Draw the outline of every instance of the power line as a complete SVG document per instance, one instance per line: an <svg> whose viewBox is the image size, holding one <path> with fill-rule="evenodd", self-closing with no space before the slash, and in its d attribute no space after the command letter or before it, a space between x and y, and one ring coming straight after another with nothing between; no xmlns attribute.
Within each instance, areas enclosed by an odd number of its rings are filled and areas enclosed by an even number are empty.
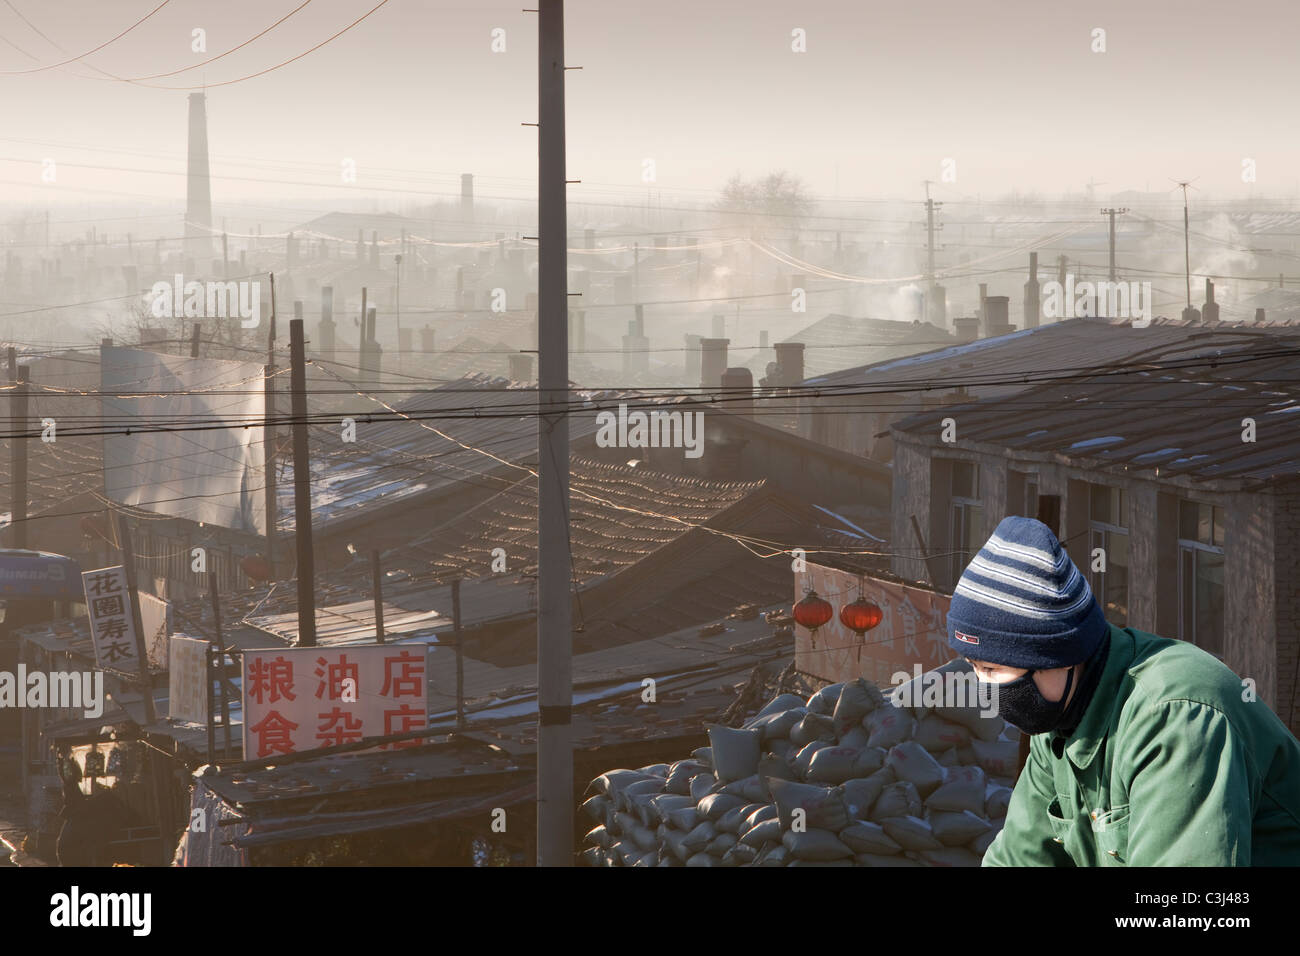
<svg viewBox="0 0 1300 956"><path fill-rule="evenodd" d="M143 23L168 4L172 0L163 0L160 4L143 17L112 38L86 52L57 63L35 68L23 70L0 70L0 75L22 75L42 72L76 62L101 50L125 36Z"/></svg>

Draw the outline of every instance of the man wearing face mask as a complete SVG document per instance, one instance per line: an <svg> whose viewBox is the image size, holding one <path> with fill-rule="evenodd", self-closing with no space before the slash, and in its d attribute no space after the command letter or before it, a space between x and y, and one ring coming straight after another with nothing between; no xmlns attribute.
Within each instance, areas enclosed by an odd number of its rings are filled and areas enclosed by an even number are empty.
<svg viewBox="0 0 1300 956"><path fill-rule="evenodd" d="M1108 624L1088 584L1047 526L1029 518L1007 517L961 574L948 615L949 646L970 662L979 680L994 683L999 714L1031 737L1029 757L1013 791L1003 830L984 854L985 866L1300 866L1300 743L1265 703L1244 693L1241 679L1211 655L1190 644Z"/></svg>

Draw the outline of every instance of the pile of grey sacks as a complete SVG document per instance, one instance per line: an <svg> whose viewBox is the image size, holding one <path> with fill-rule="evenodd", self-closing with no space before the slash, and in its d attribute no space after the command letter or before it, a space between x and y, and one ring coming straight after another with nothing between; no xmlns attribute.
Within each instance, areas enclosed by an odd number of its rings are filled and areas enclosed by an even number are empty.
<svg viewBox="0 0 1300 956"><path fill-rule="evenodd" d="M582 809L597 824L586 834L582 860L591 866L976 866L1004 822L1018 756L1018 731L996 716L981 716L977 708L901 706L905 685L886 697L877 686L860 679L825 687L806 700L788 693L777 696L738 729L715 724L708 729L710 745L675 763L609 771L592 782Z"/></svg>

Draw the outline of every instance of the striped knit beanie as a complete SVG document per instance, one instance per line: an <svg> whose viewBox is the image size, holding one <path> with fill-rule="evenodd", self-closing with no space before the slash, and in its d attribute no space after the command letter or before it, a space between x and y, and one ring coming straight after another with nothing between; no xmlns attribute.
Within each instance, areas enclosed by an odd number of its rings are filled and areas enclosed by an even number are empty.
<svg viewBox="0 0 1300 956"><path fill-rule="evenodd" d="M1034 670L1068 667L1090 658L1109 627L1088 583L1048 527L1037 520L1014 516L1005 518L963 572L954 591L947 620L950 647L961 656L998 665Z"/></svg>

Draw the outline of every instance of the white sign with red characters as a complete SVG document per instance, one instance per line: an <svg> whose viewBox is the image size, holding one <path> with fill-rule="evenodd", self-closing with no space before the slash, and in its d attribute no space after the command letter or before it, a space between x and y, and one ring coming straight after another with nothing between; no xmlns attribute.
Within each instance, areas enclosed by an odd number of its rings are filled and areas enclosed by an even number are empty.
<svg viewBox="0 0 1300 956"><path fill-rule="evenodd" d="M251 759L337 746L420 729L427 725L427 644L376 644L247 650L242 655L242 685L244 758ZM379 745L382 749L420 746L423 737Z"/></svg>

